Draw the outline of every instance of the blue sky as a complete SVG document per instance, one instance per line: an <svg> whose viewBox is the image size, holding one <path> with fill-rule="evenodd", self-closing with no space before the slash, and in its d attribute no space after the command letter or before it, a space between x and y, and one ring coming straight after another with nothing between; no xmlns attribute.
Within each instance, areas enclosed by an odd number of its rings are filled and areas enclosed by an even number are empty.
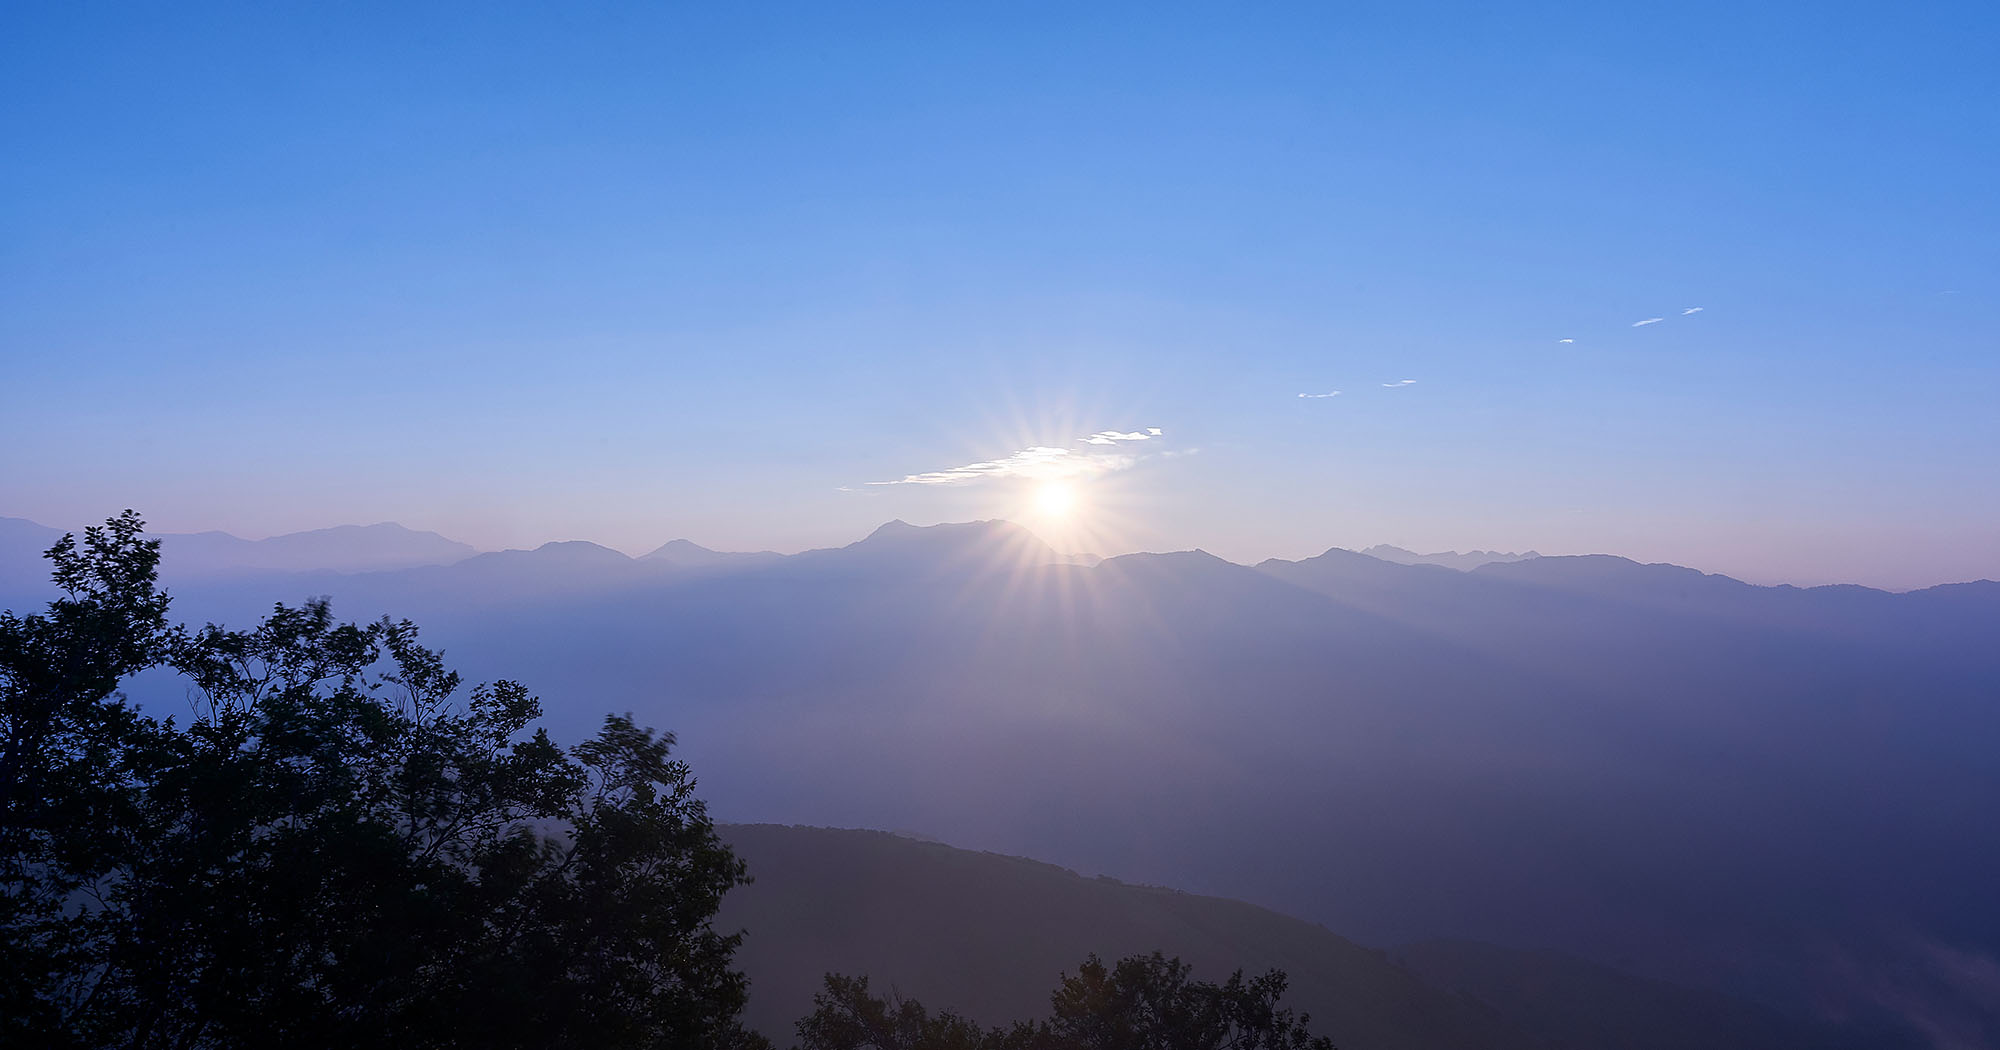
<svg viewBox="0 0 2000 1050"><path fill-rule="evenodd" d="M1371 544L1615 552L1760 579L1908 586L2000 574L2000 247L2000 18L1987 5L1161 6L532 6L18 5L0 31L0 512L70 526L134 505L165 530L220 528L252 536L351 521L397 520L494 548L581 537L636 551L681 535L715 546L789 549L846 542L882 521L1019 517L1072 547L1204 548L1241 560ZM1035 520L1034 470L932 484L875 484L1007 458L1031 447L1059 449L1080 508L1068 521Z"/></svg>

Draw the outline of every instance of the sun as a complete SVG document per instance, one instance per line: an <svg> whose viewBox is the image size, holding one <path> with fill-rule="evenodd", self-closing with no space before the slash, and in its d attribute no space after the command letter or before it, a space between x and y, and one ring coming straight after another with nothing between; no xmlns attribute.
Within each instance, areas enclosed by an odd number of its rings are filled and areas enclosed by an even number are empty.
<svg viewBox="0 0 2000 1050"><path fill-rule="evenodd" d="M1069 518L1076 508L1077 496L1073 486L1065 482L1046 482L1038 487L1034 495L1034 506L1038 514L1044 518L1060 520Z"/></svg>

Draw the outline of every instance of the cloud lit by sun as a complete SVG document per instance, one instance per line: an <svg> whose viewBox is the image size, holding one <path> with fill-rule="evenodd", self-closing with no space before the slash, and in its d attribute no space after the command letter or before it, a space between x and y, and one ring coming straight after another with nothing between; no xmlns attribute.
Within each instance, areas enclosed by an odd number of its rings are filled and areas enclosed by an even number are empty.
<svg viewBox="0 0 2000 1050"><path fill-rule="evenodd" d="M945 461L951 467L915 461L909 466L929 468L847 487L847 491L896 491L906 518L935 520L1003 519L1024 527L1062 557L1124 553L1141 547L1152 489L1146 481L1153 470L1197 450L1169 447L1166 428L1138 425L1129 410L1075 412L1065 409L1032 416L1020 413L993 426L992 432L962 444L976 454Z"/></svg>

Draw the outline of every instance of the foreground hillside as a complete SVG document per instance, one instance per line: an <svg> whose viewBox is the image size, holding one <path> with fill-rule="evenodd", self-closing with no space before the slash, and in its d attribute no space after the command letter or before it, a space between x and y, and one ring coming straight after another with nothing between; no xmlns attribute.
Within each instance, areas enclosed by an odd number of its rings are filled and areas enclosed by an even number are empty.
<svg viewBox="0 0 2000 1050"><path fill-rule="evenodd" d="M749 1023L783 1045L827 971L869 976L874 985L991 1025L1046 1013L1049 989L1091 951L1108 958L1159 950L1195 965L1197 975L1217 980L1233 970L1283 969L1291 979L1285 1002L1312 1016L1315 1033L1330 1035L1343 1050L1585 1050L1590 1047L1801 1048L1818 1044L1806 1029L1736 1000L1617 975L1542 954L1525 987L1502 987L1487 979L1477 999L1316 925L1232 900L1092 878L1031 860L963 850L881 832L765 825L724 826L723 836L750 864L755 881L727 897L718 925L748 932L737 959L753 981ZM1453 977L1491 973L1492 960L1528 957L1488 946L1431 944L1420 951L1426 965Z"/></svg>

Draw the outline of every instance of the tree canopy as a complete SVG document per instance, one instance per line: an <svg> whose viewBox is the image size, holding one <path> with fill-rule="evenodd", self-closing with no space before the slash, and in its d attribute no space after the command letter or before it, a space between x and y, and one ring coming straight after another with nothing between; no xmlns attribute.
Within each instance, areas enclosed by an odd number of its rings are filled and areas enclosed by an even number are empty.
<svg viewBox="0 0 2000 1050"><path fill-rule="evenodd" d="M0 1041L9 1045L179 1047L395 1045L401 1047L687 1047L761 1044L738 1023L746 982L730 965L737 940L710 923L723 893L746 879L743 866L718 839L686 765L671 757L673 738L613 715L593 740L565 749L534 725L542 708L521 684L503 681L468 689L408 622L338 623L324 599L278 608L251 630L171 628L157 579L158 547L131 511L47 552L63 596L35 615L0 614L0 972ZM186 677L193 709L183 721L139 710L117 690L136 671L164 667Z"/></svg>
<svg viewBox="0 0 2000 1050"><path fill-rule="evenodd" d="M1334 1050L1330 1040L1309 1034L1309 1018L1277 1006L1287 984L1284 972L1274 970L1248 980L1240 970L1220 984L1192 979L1190 966L1156 952L1123 959L1109 966L1092 954L1073 976L1065 975L1051 997L1052 1013L1047 1019L987 1029L947 1011L935 1015L914 1000L871 994L866 979L827 974L825 989L815 997L815 1011L797 1024L800 1050Z"/></svg>

